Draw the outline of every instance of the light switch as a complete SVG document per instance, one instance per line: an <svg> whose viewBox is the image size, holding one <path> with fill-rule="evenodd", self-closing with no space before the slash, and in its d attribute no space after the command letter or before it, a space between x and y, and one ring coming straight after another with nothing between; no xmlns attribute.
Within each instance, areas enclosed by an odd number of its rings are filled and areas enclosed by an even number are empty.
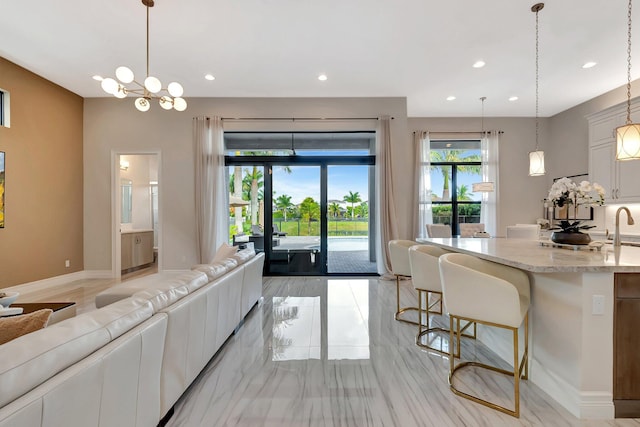
<svg viewBox="0 0 640 427"><path fill-rule="evenodd" d="M605 299L604 295L593 295L592 298L592 314L595 315L604 315L604 311Z"/></svg>

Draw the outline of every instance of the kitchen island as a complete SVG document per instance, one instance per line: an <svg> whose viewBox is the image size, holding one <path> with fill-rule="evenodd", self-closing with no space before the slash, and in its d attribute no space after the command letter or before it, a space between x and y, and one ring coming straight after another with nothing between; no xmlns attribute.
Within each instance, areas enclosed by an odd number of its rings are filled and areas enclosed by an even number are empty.
<svg viewBox="0 0 640 427"><path fill-rule="evenodd" d="M640 326L640 247L603 245L600 249L583 247L577 250L549 246L537 241L496 238L458 238L442 239L432 238L418 241L521 269L529 274L531 286L530 380L576 416L585 419L610 419L616 417L640 417L640 335L637 331ZM491 328L479 328L479 339L506 361L510 360L511 343L508 336Z"/></svg>

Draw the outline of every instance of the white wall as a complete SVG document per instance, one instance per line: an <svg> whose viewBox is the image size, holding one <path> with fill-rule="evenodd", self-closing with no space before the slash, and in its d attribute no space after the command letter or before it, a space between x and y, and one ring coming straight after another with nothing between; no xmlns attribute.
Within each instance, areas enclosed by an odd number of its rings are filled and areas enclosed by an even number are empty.
<svg viewBox="0 0 640 427"><path fill-rule="evenodd" d="M194 196L194 157L192 131L192 118L197 116L246 117L359 117L392 116L391 129L392 144L397 145L392 158L395 178L396 205L400 219L412 214L410 207L415 177L409 172L413 161L410 149L410 139L407 133L406 99L399 98L257 98L188 98L189 108L184 112L166 111L154 104L148 113L139 113L133 105L133 99L120 100L113 98L89 98L84 101L84 261L86 270L111 270L111 152L161 151L161 186L160 203L163 225L161 258L165 269L185 269L196 263ZM337 130L354 125L343 121L333 122L266 122L271 130L311 129L322 130ZM227 121L224 128L236 130L257 128L256 123ZM401 239L409 237L412 221L401 220L398 225ZM356 124L361 127L375 128L376 120ZM267 125L260 123L260 130L265 130Z"/></svg>

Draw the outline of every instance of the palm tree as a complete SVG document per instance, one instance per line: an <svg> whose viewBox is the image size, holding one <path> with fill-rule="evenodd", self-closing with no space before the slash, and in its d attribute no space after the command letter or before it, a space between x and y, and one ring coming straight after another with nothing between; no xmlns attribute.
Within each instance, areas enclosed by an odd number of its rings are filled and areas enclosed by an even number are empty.
<svg viewBox="0 0 640 427"><path fill-rule="evenodd" d="M477 162L481 161L481 156L477 154L462 156L467 150L432 150L430 153L430 159L432 163L443 162L463 162L461 161ZM445 165L441 166L430 166L434 169L439 169L443 176L444 181L443 188L443 194L442 199L447 201L450 197L449 190L449 179L451 166ZM458 165L457 167L458 171L468 173L477 174L481 173L481 165Z"/></svg>
<svg viewBox="0 0 640 427"><path fill-rule="evenodd" d="M275 202L276 208L281 211L282 211L285 223L287 220L287 213L290 208L294 206L294 205L291 201L291 196L290 196L283 194L278 197Z"/></svg>
<svg viewBox="0 0 640 427"><path fill-rule="evenodd" d="M351 215L353 220L355 216L355 212L354 207L355 203L359 203L362 201L360 197L359 192L355 192L355 193L351 191L350 190L348 195L344 196L343 200L348 203L351 203Z"/></svg>
<svg viewBox="0 0 640 427"><path fill-rule="evenodd" d="M472 200L471 196L474 194L470 192L469 193L469 189L467 185L463 184L459 186L458 186L456 194L457 194L457 200L460 201L468 201Z"/></svg>
<svg viewBox="0 0 640 427"><path fill-rule="evenodd" d="M339 216L340 214L340 205L337 203L333 202L328 206L328 210L329 214L335 218Z"/></svg>
<svg viewBox="0 0 640 427"><path fill-rule="evenodd" d="M363 202L355 208L356 214L361 218L367 218L368 216L368 204L367 202Z"/></svg>
<svg viewBox="0 0 640 427"><path fill-rule="evenodd" d="M303 200L299 207L299 210L302 217L308 221L308 235L311 235L311 224L312 220L317 219L320 213L320 208L318 203L311 197L308 197Z"/></svg>
<svg viewBox="0 0 640 427"><path fill-rule="evenodd" d="M259 194L257 190L264 185L263 180L263 173L257 166L253 166L252 171L247 171L243 183L243 191L249 190L249 196L251 212L251 225L258 224L258 198Z"/></svg>

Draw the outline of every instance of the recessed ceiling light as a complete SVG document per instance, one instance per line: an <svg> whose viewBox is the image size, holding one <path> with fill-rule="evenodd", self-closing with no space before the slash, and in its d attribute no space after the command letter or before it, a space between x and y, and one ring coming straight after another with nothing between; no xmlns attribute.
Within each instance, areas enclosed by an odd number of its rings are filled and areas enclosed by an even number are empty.
<svg viewBox="0 0 640 427"><path fill-rule="evenodd" d="M477 60L473 65L474 68L481 68L485 66L487 64L483 61L481 60Z"/></svg>
<svg viewBox="0 0 640 427"><path fill-rule="evenodd" d="M519 98L516 96L512 96L508 98L508 100L513 102L514 101L518 100Z"/></svg>
<svg viewBox="0 0 640 427"><path fill-rule="evenodd" d="M456 97L454 96L449 96L445 99L448 101L452 101L456 99Z"/></svg>
<svg viewBox="0 0 640 427"><path fill-rule="evenodd" d="M326 81L327 79L327 75L323 74L321 74L318 76L318 80L322 81Z"/></svg>
<svg viewBox="0 0 640 427"><path fill-rule="evenodd" d="M212 74L207 74L204 76L206 80L212 81L216 79L215 78Z"/></svg>
<svg viewBox="0 0 640 427"><path fill-rule="evenodd" d="M99 75L96 75L92 76L93 79L97 81L102 81L103 79L103 77Z"/></svg>
<svg viewBox="0 0 640 427"><path fill-rule="evenodd" d="M585 69L591 68L598 64L597 63L592 61L590 61L583 64L582 68Z"/></svg>

